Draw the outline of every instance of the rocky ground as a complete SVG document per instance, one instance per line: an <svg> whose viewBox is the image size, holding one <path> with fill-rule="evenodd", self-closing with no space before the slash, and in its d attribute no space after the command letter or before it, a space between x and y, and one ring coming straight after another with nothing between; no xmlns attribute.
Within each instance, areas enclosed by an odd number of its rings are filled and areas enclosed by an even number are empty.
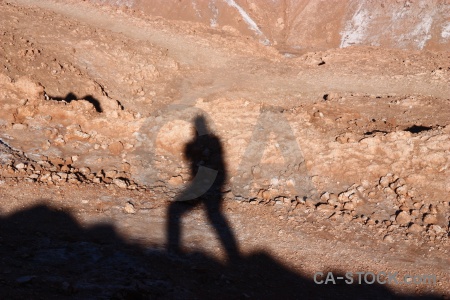
<svg viewBox="0 0 450 300"><path fill-rule="evenodd" d="M277 52L228 28L214 29L200 24L154 18L129 10L72 1L0 0L0 167L1 211L0 240L3 269L0 274L0 285L6 298L112 298L117 299L152 298L297 298L303 296L326 299L333 297L366 299L425 297L440 299L450 297L449 225L450 159L450 53L361 47L312 52L299 56ZM167 253L167 212L173 200L191 181L190 165L182 150L195 136L194 119L201 114L220 141L228 180L224 183L222 211L239 246L239 257L230 260L215 232L224 229L210 221L200 205L183 217L182 253ZM436 275L435 284L315 284L314 273L331 271L338 276L347 272L398 272L398 279L408 275Z"/></svg>

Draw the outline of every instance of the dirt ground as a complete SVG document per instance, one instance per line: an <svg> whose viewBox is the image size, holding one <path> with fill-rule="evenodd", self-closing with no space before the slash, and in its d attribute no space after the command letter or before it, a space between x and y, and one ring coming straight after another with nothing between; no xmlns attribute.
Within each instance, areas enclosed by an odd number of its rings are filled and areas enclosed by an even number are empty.
<svg viewBox="0 0 450 300"><path fill-rule="evenodd" d="M450 53L357 46L304 53L285 53L229 28L213 29L204 24L153 17L133 10L75 1L0 0L0 250L1 254L0 295L6 299L249 299L330 299L450 299L449 227L450 223ZM192 192L202 195L197 201L173 201ZM398 281L380 282L393 273ZM358 272L364 272L365 280L358 281ZM352 285L345 282L346 275L354 279ZM373 273L380 281L371 283Z"/></svg>

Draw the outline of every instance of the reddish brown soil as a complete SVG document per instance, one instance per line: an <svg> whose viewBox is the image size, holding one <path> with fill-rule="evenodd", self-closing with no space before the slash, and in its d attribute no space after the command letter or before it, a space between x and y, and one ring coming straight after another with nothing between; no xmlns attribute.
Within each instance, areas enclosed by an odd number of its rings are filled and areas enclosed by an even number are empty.
<svg viewBox="0 0 450 300"><path fill-rule="evenodd" d="M242 298L381 299L414 298L447 299L450 295L449 225L450 159L450 52L442 51L397 50L375 47L352 47L286 55L228 28L216 29L197 23L164 20L125 9L70 1L0 0L0 251L1 255L0 294L4 299L225 299ZM169 209L191 179L192 167L182 149L194 138L193 122L199 113L204 115L211 130L220 142L227 179L222 185L221 203L210 220L203 204L190 208L179 221L182 229L181 253L167 251ZM313 274L332 272L337 276L350 272L398 272L399 281L406 275L436 275L436 284L345 284L315 284ZM224 232L231 232L238 245L238 255L229 258Z"/></svg>

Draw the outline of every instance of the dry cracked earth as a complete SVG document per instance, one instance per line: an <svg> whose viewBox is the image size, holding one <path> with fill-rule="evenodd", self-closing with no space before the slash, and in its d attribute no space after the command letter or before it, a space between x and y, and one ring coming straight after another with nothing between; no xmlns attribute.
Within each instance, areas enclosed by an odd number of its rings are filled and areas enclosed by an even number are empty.
<svg viewBox="0 0 450 300"><path fill-rule="evenodd" d="M450 295L449 223L450 219L450 53L355 46L301 54L283 54L233 30L213 29L201 24L152 17L133 10L74 1L0 0L0 296L4 299L276 299L448 299ZM173 201L193 190L201 200L182 202ZM220 176L219 191L203 193L216 183ZM352 284L336 278L351 274ZM169 239L174 237L177 251L172 251ZM387 280L388 274L396 274L397 281ZM356 272L365 272L360 281ZM191 153L186 145L194 145Z"/></svg>

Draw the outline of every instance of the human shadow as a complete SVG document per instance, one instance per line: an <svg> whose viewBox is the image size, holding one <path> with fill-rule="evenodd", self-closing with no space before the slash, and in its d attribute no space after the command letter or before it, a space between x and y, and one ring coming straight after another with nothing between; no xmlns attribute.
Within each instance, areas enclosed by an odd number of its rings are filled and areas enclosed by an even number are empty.
<svg viewBox="0 0 450 300"><path fill-rule="evenodd" d="M271 255L262 251L252 253L242 254L238 263L225 263L199 251L193 251L175 256L165 251L163 247L133 242L119 234L112 224L81 225L72 214L51 206L40 204L6 216L0 216L0 299L7 299L381 299L441 299L440 295L397 295L383 285L371 284L318 284L314 283L313 276L306 276L298 271L294 271ZM335 271L335 276L344 276L341 272ZM324 252L333 250L323 248Z"/></svg>
<svg viewBox="0 0 450 300"><path fill-rule="evenodd" d="M186 146L186 155L191 163L192 176L197 174L192 182L169 208L173 210L169 215L178 218L168 221L169 226L167 234L173 239L176 248L180 248L180 217L188 210L177 206L189 203L194 197L197 204L203 203L229 257L239 257L225 262L198 250L193 249L174 255L165 248L166 244L158 245L140 235L141 241L121 235L112 224L104 223L89 225L80 223L74 215L86 207L81 205L73 209L74 213L46 204L57 202L50 200L40 200L41 204L6 214L2 210L4 201L0 201L0 299L111 299L115 300L134 299L384 299L443 299L441 294L404 295L396 294L384 285L374 284L346 284L341 281L327 284L323 282L317 284L310 270L306 275L299 266L308 257L298 257L296 269L292 268L265 251L240 253L233 233L227 221L220 211L221 194L227 172L219 139L208 131L205 120L199 117L197 125L198 136ZM143 228L151 228L153 224L144 224L149 215L138 213L134 215L116 215L117 222L132 218L141 218ZM324 273L333 271L335 278L344 277L344 272L338 270L316 270ZM203 176L207 184L195 186L196 179ZM198 193L206 189L206 193L199 198ZM93 217L89 211L81 215ZM320 253L323 249L315 249ZM217 201L210 204L209 200Z"/></svg>
<svg viewBox="0 0 450 300"><path fill-rule="evenodd" d="M64 101L68 103L70 103L72 101L81 100L79 99L85 100L92 104L97 112L101 113L103 110L100 103L98 99L97 99L91 95L87 95L81 98L78 98L75 93L70 92L64 97L54 97L49 95L49 98L53 100L60 101Z"/></svg>
<svg viewBox="0 0 450 300"><path fill-rule="evenodd" d="M315 284L312 276L306 276L298 271L294 271L271 255L262 251L241 255L239 262L224 263L204 253L195 250L179 256L168 253L163 247L133 242L119 234L113 225L103 223L89 226L80 224L72 214L55 207L41 204L7 215L0 215L0 299L219 299L441 299L440 295L397 295L383 285L353 284ZM335 276L344 276L340 271L334 271Z"/></svg>
<svg viewBox="0 0 450 300"><path fill-rule="evenodd" d="M189 161L191 177L192 180L189 186L177 196L169 206L168 210L167 225L167 246L169 252L182 253L181 240L182 229L181 228L181 217L196 206L203 204L210 222L214 228L227 255L229 260L234 260L239 258L238 244L231 228L226 218L222 212L223 193L224 185L227 179L227 170L223 155L223 148L220 139L210 131L206 119L202 116L197 116L194 122L196 133L195 138L186 145L184 151L184 157Z"/></svg>

